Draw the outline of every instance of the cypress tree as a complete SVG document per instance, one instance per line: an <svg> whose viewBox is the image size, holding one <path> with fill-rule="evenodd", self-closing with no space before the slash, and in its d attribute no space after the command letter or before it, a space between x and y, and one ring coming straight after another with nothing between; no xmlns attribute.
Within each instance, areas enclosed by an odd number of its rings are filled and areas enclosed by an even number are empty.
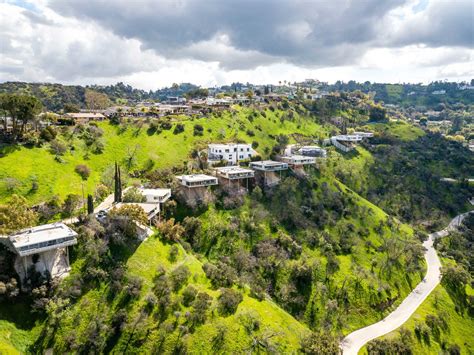
<svg viewBox="0 0 474 355"><path fill-rule="evenodd" d="M114 202L117 203L122 201L122 193L121 178L121 174L119 166L115 161L115 166L114 185Z"/></svg>
<svg viewBox="0 0 474 355"><path fill-rule="evenodd" d="M88 194L87 199L87 208L88 214L93 214L94 212L94 208L93 199L92 195Z"/></svg>

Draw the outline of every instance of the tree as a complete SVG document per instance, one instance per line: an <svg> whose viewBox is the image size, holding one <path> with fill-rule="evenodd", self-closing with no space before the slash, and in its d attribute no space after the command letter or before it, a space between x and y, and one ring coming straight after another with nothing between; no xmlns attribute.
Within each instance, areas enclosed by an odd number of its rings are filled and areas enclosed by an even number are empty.
<svg viewBox="0 0 474 355"><path fill-rule="evenodd" d="M114 202L117 203L122 201L122 191L121 178L121 174L119 165L115 162L115 166L114 185Z"/></svg>
<svg viewBox="0 0 474 355"><path fill-rule="evenodd" d="M218 298L218 309L220 314L225 316L234 314L236 312L238 305L242 302L243 298L242 294L239 292L229 288L220 289L221 293Z"/></svg>
<svg viewBox="0 0 474 355"><path fill-rule="evenodd" d="M123 194L123 196L122 201L128 203L141 203L146 202L146 198L137 187L133 187L129 189Z"/></svg>
<svg viewBox="0 0 474 355"><path fill-rule="evenodd" d="M42 111L42 103L35 97L26 95L12 94L2 94L0 97L0 109L5 112L8 113L12 121L12 132L15 140L24 133L25 129L27 123L34 120L36 116ZM4 129L7 130L7 123L4 119Z"/></svg>
<svg viewBox="0 0 474 355"><path fill-rule="evenodd" d="M313 332L308 336L303 339L301 343L301 351L306 354L319 355L338 355L342 353L339 347L339 342L337 338L326 332L317 333Z"/></svg>
<svg viewBox="0 0 474 355"><path fill-rule="evenodd" d="M64 113L76 113L80 112L80 107L78 105L70 103L66 103L63 108Z"/></svg>
<svg viewBox="0 0 474 355"><path fill-rule="evenodd" d="M85 99L87 108L91 110L98 110L107 108L110 105L110 101L107 95L105 94L100 93L96 91L88 89L86 89L85 94Z"/></svg>
<svg viewBox="0 0 474 355"><path fill-rule="evenodd" d="M32 226L38 224L38 217L37 213L29 209L27 204L27 200L23 197L17 195L13 195L6 205L0 205L0 234L7 234L17 230Z"/></svg>
<svg viewBox="0 0 474 355"><path fill-rule="evenodd" d="M88 194L87 199L87 210L89 215L94 213L94 207L93 198L91 194Z"/></svg>
<svg viewBox="0 0 474 355"><path fill-rule="evenodd" d="M50 142L50 152L56 156L56 158L65 154L67 150L67 146L63 143L62 142L57 140L54 140Z"/></svg>
<svg viewBox="0 0 474 355"><path fill-rule="evenodd" d="M66 217L70 217L73 213L79 206L81 203L81 198L79 195L73 194L68 194L63 204L63 213Z"/></svg>
<svg viewBox="0 0 474 355"><path fill-rule="evenodd" d="M175 223L174 217L170 219L162 222L160 222L157 226L157 228L160 233L162 238L166 241L171 242L176 242L180 240L184 232L184 228L178 223Z"/></svg>
<svg viewBox="0 0 474 355"><path fill-rule="evenodd" d="M386 111L383 107L378 105L375 105L370 108L369 116L369 120L373 122L382 122L387 121L386 112Z"/></svg>
<svg viewBox="0 0 474 355"><path fill-rule="evenodd" d="M173 289L175 292L179 291L189 278L191 274L188 267L185 265L180 265L171 271L170 275L170 279L173 287Z"/></svg>
<svg viewBox="0 0 474 355"><path fill-rule="evenodd" d="M142 207L136 204L126 204L119 207L119 208L115 207L110 211L109 216L111 218L127 218L134 221L138 222L142 224L146 224L148 220L147 214L145 212Z"/></svg>

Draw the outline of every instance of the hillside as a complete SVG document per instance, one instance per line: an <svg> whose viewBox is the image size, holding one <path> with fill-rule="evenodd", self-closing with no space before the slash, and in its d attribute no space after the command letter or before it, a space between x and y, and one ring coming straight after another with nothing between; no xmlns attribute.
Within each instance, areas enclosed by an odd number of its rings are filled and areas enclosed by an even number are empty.
<svg viewBox="0 0 474 355"><path fill-rule="evenodd" d="M377 132L374 138L351 155L338 156L334 161L333 171L338 178L366 198L389 213L407 222L420 224L430 220L437 220L437 226L441 226L451 217L458 213L469 209L468 196L474 195L474 186L466 183L458 184L449 184L440 180L445 177L452 177L456 179L464 179L474 175L474 156L468 149L457 142L445 139L441 135L424 132L405 123L400 122L387 125L371 125L365 126Z"/></svg>
<svg viewBox="0 0 474 355"><path fill-rule="evenodd" d="M84 183L85 193L94 193L99 182L110 184L110 171L115 161L126 165L128 171L175 167L187 169L183 164L189 160L193 149L204 149L208 142L235 140L255 141L258 145L257 149L265 158L269 155L273 146L277 143L275 138L281 134L299 133L308 137L325 135L326 129L314 122L296 113L289 119L284 111L278 110L255 111L244 108L232 113L227 111L210 117L194 119L183 116L173 117L167 129L150 128L150 124L131 120L117 127L107 122L100 122L96 125L103 132L98 139L103 142L104 150L96 155L93 147L88 147L80 131L60 135L60 140L64 142L68 149L59 161L55 159L55 155L51 153L49 144L33 148L4 146L0 148L0 200L5 202L12 193L23 195L33 204L58 196L62 201L69 193L82 194L82 182L80 176L73 171L78 164L84 164L91 168L90 178ZM194 125L202 125L202 135L194 135ZM184 131L177 134L173 133L177 124L184 125ZM33 181L37 182L38 188L32 192L31 188ZM16 182L12 190L9 185L12 178Z"/></svg>
<svg viewBox="0 0 474 355"><path fill-rule="evenodd" d="M387 335L369 344L361 353L367 353L367 348L374 352L381 348L388 349L397 349L410 348L415 354L430 354L443 352L463 354L471 354L474 350L474 336L471 331L474 327L473 308L472 299L474 292L468 281L467 272L472 275L473 269L472 261L474 253L472 246L474 235L474 214L465 219L458 232L454 232L447 237L438 240L437 245L438 252L443 256L442 261L444 268L444 277L442 282L424 302L410 319L402 328Z"/></svg>
<svg viewBox="0 0 474 355"><path fill-rule="evenodd" d="M57 353L93 351L99 353L257 352L297 353L312 331L318 344L325 335L329 344L335 345L341 336L379 320L393 310L423 277L425 267L421 247L423 233L400 220L411 222L434 217L446 218L450 213L465 208L465 201L457 197L471 191L469 186L452 184L446 191L439 185L425 186L424 181L436 182L440 173L461 176L471 173L470 159L461 146L402 122L377 123L365 126L364 114L357 112L350 118L352 127L376 131L375 138L344 155L328 146L328 159L319 161L303 178L290 171L282 173L280 185L265 191L251 184L249 195L235 196L215 187L209 205L194 209L187 208L176 195L176 203L165 209L165 221L157 225L154 236L140 243L128 227L118 228L112 224L101 225L92 218L73 227L79 232L79 244L71 249L72 274L59 285L53 285L25 299L0 301L0 311L7 313L12 304L34 309L26 324L21 324L12 311L0 325L0 350L41 352L52 347ZM216 112L206 117L170 116L158 119L123 119L121 123L99 122L88 125L57 129L53 138L38 145L2 146L0 160L0 202L9 202L13 194L24 196L30 206L37 205L40 221L56 220L76 214L83 191L94 195L96 204L112 191L113 165L117 161L122 168L126 186L138 181L155 187L170 186L175 191L174 174L206 170L203 152L209 142L244 141L251 143L263 158L273 157L284 145L306 138L322 140L338 129L296 103L290 105L276 104L263 108L234 106L230 111ZM408 216L396 196L412 201L412 215ZM83 180L76 170L79 165L87 165L91 173ZM420 164L432 160L436 153L440 158L437 163ZM394 184L388 173L395 174L398 184ZM344 111L347 116L356 111L350 108ZM425 204L417 205L419 198L426 199ZM442 155L443 147L450 148Z"/></svg>

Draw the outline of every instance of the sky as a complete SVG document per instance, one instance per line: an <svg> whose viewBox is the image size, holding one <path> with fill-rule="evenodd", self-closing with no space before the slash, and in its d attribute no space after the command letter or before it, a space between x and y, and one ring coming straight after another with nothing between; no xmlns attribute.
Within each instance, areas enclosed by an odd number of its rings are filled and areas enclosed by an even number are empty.
<svg viewBox="0 0 474 355"><path fill-rule="evenodd" d="M358 81L428 83L435 80L470 81L474 76L474 0L189 0L0 0L0 81L55 82L66 84L96 84L105 85L123 82L142 89L153 90L176 83L189 82L206 87L241 82L260 84L276 84L280 81L299 81L311 78L329 82L354 80Z"/></svg>

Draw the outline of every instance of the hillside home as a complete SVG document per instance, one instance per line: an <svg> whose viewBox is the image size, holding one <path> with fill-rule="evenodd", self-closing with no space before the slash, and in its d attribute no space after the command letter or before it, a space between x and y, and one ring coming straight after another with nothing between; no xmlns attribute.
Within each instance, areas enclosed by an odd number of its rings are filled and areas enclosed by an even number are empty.
<svg viewBox="0 0 474 355"><path fill-rule="evenodd" d="M209 192L209 187L216 185L218 185L218 179L213 176L202 174L196 174L192 175L188 175L176 176L176 178L180 184L180 189L179 193L186 203L192 207L202 203L206 203L210 200L211 196Z"/></svg>
<svg viewBox="0 0 474 355"><path fill-rule="evenodd" d="M64 116L67 118L74 120L75 123L86 123L90 121L101 121L105 119L106 118L102 113L92 112L80 112L78 113L66 113Z"/></svg>
<svg viewBox="0 0 474 355"><path fill-rule="evenodd" d="M245 183L245 187L248 191L248 183L249 179L254 178L255 174L253 170L237 166L228 166L226 167L219 167L214 169L218 178L220 185L229 190L240 191L243 184Z"/></svg>
<svg viewBox="0 0 474 355"><path fill-rule="evenodd" d="M77 233L63 223L59 223L48 224L21 230L8 237L10 248L17 256L14 266L23 284L26 279L30 268L44 275L48 275L53 278L66 276L70 270L68 247L77 244Z"/></svg>
<svg viewBox="0 0 474 355"><path fill-rule="evenodd" d="M373 137L373 133L369 132L354 132L354 134L338 135L330 138L330 142L338 149L345 152L348 152L354 149L356 144L360 143L364 139Z"/></svg>
<svg viewBox="0 0 474 355"><path fill-rule="evenodd" d="M222 161L226 161L228 165L237 165L239 161L246 160L257 155L257 152L252 148L251 144L241 143L230 143L226 144L208 144L208 163L211 165Z"/></svg>
<svg viewBox="0 0 474 355"><path fill-rule="evenodd" d="M296 151L303 156L327 158L327 151L324 149L318 146L314 145L310 146L302 146Z"/></svg>
<svg viewBox="0 0 474 355"><path fill-rule="evenodd" d="M281 171L288 169L288 164L283 162L279 162L270 160L264 161L258 161L250 163L250 168L259 173L256 176L263 186L269 187L277 185L281 179Z"/></svg>

